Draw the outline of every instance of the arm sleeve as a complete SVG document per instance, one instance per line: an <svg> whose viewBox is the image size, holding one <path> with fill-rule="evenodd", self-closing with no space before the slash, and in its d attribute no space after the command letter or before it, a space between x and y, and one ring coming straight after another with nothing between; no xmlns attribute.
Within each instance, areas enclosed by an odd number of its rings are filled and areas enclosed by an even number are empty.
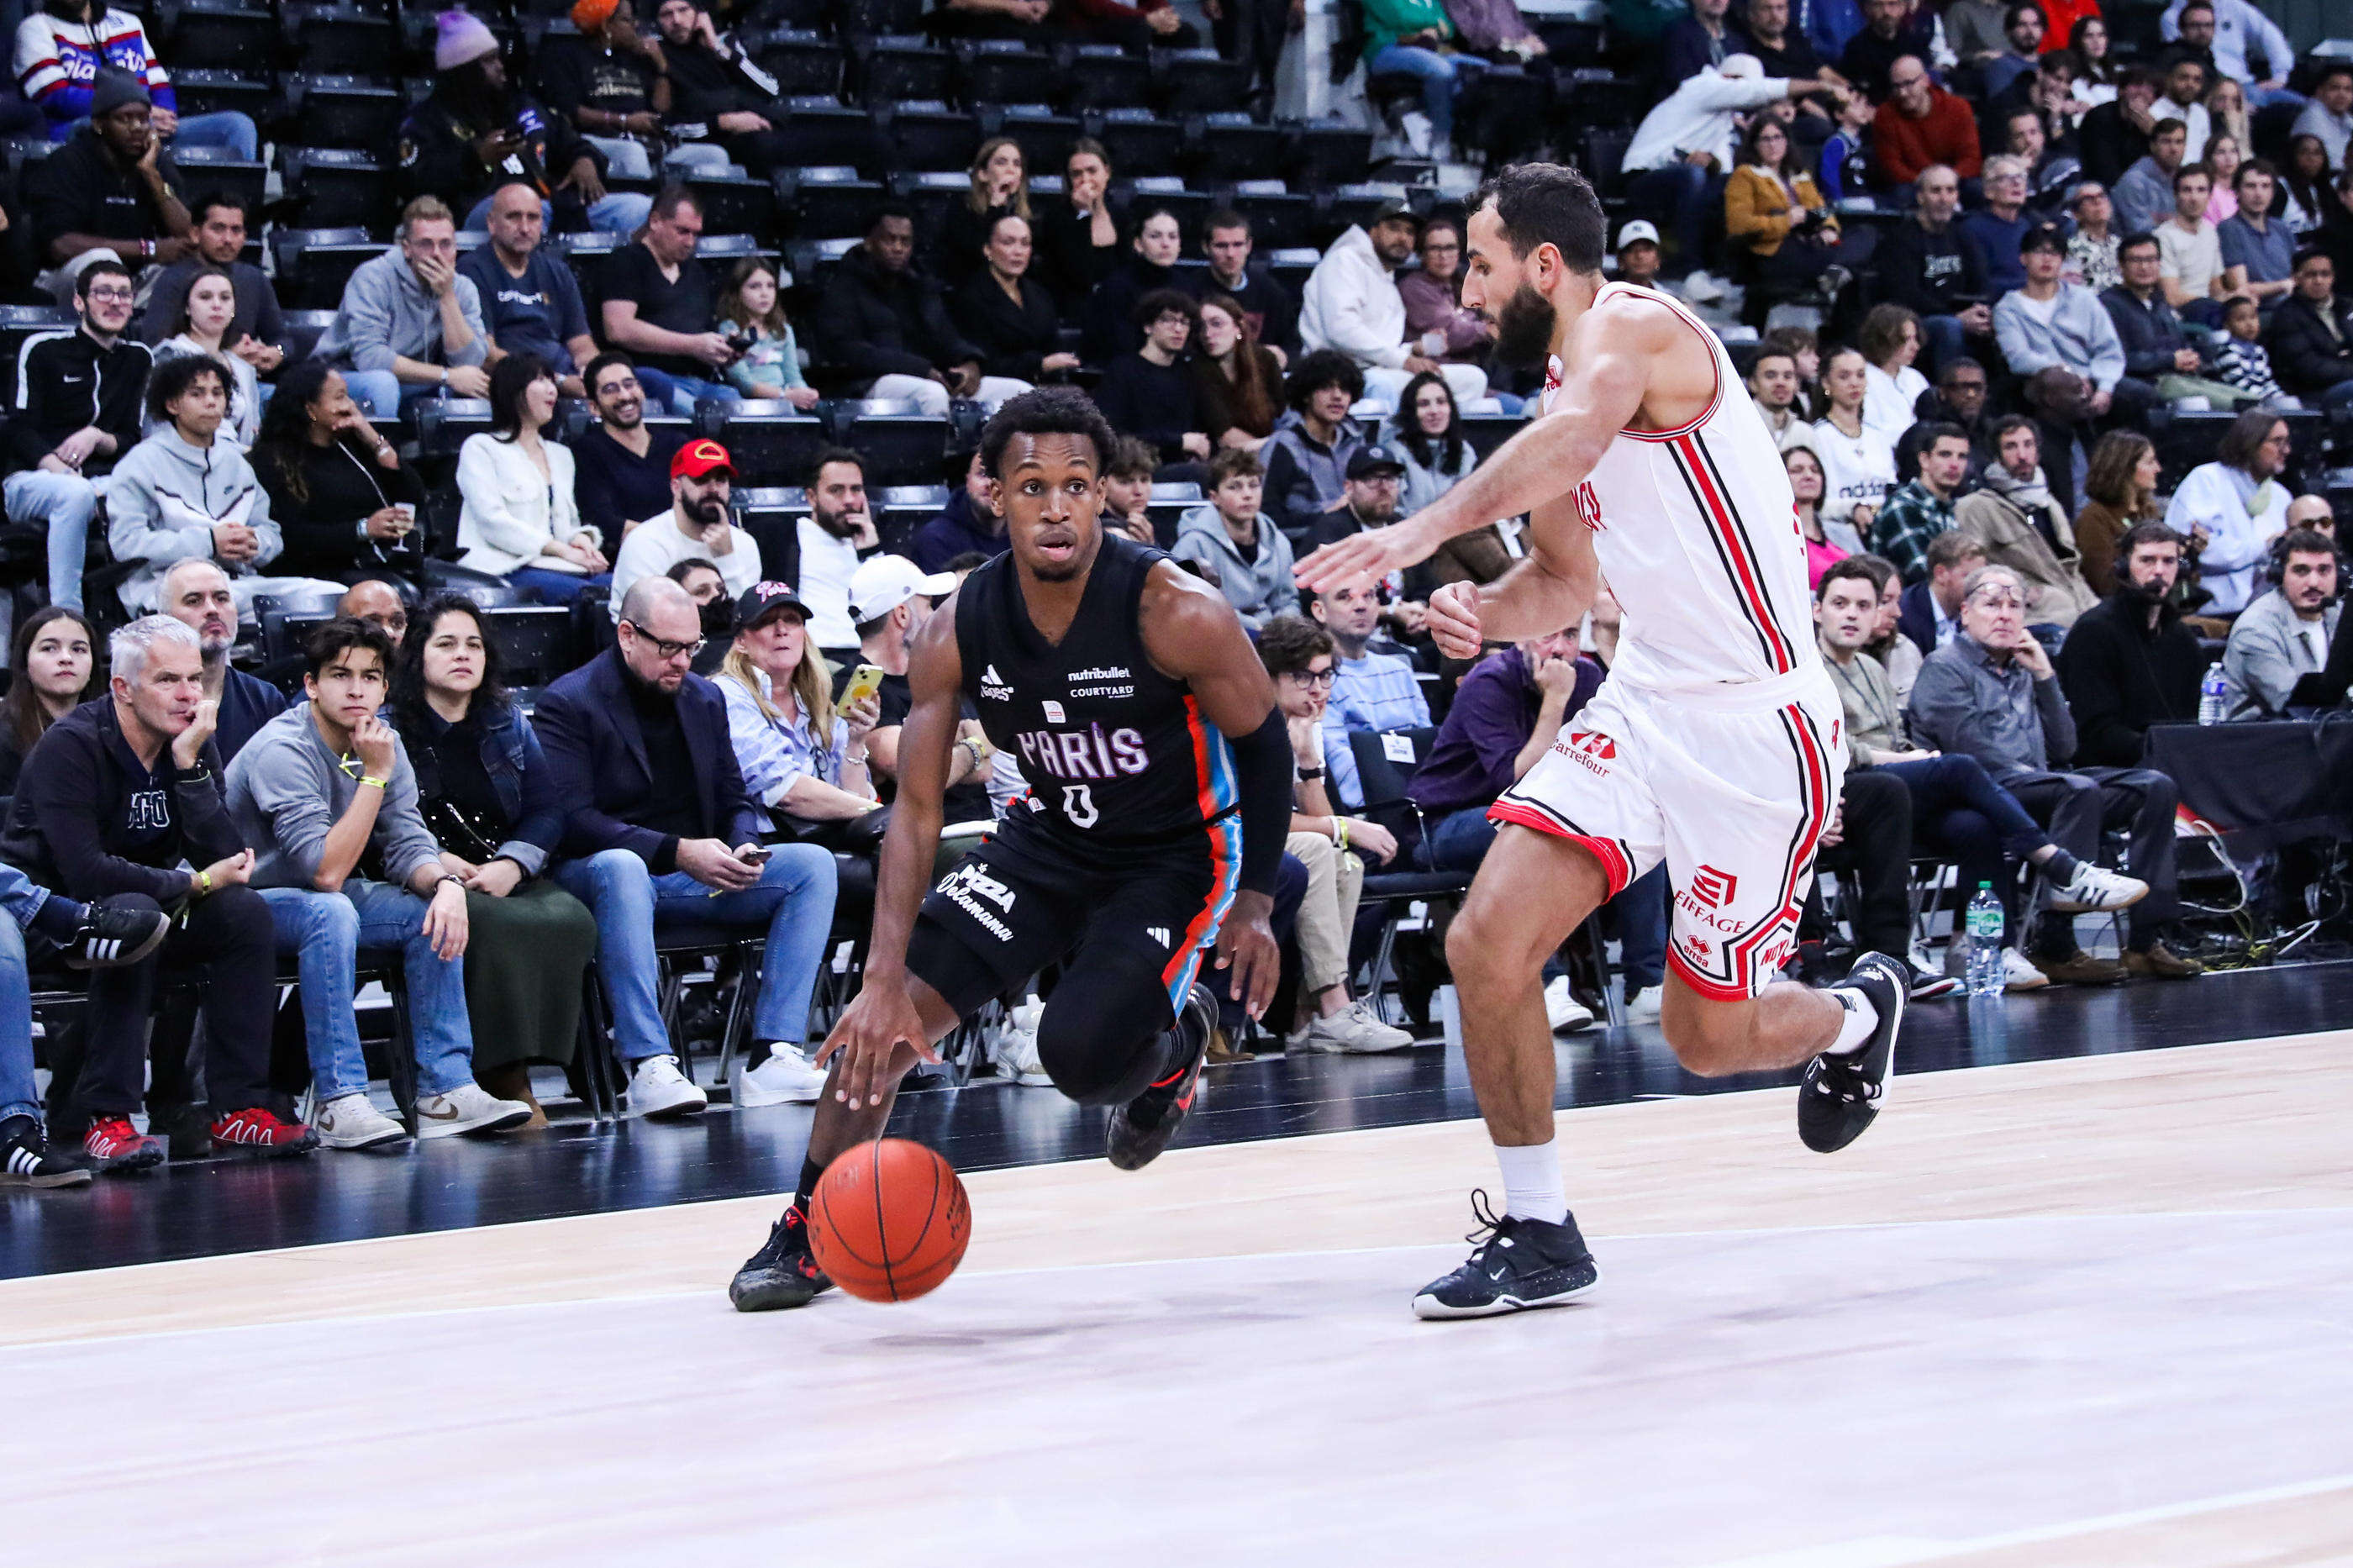
<svg viewBox="0 0 2353 1568"><path fill-rule="evenodd" d="M1949 661L1932 658L1924 663L1910 695L1907 715L1912 733L1926 745L1942 751L1975 755L1982 764L1989 759L1968 743L1968 721L1972 707L1963 674Z"/></svg>
<svg viewBox="0 0 2353 1568"><path fill-rule="evenodd" d="M1293 809L1294 762L1282 710L1274 706L1258 729L1245 736L1229 738L1240 783L1240 813L1243 841L1240 885L1243 889L1271 895L1274 892Z"/></svg>
<svg viewBox="0 0 2353 1568"><path fill-rule="evenodd" d="M438 858L438 846L421 818L416 776L404 747L396 742L395 763L372 837L379 847L388 880L406 890L417 868Z"/></svg>
<svg viewBox="0 0 2353 1568"><path fill-rule="evenodd" d="M2088 765L2137 766L2142 749L2144 730L2129 721L2122 702L2121 671L2116 668L2110 644L2104 637L2070 637L2063 645L2056 664L2057 678L2078 737L2076 760Z"/></svg>
<svg viewBox="0 0 2353 1568"><path fill-rule="evenodd" d="M158 568L186 558L211 559L213 542L210 527L200 523L178 530L164 528L152 492L143 482L118 472L108 490L108 543L118 560L143 559Z"/></svg>
<svg viewBox="0 0 2353 1568"><path fill-rule="evenodd" d="M583 856L609 848L625 848L640 856L659 875L675 868L675 842L657 832L624 823L596 806L593 782L595 773L586 717L569 697L548 693L533 714L546 762L554 805L564 817L566 841Z"/></svg>
<svg viewBox="0 0 2353 1568"><path fill-rule="evenodd" d="M181 897L188 890L185 874L144 866L109 853L104 847L94 806L101 799L95 748L84 735L76 734L62 746L54 742L35 747L17 784L17 797L31 802L31 820L47 844L50 858L57 869L61 892L86 900L120 893L144 893L165 904Z"/></svg>
<svg viewBox="0 0 2353 1568"><path fill-rule="evenodd" d="M338 317L328 333L346 343L353 369L391 372L396 356L391 345L392 319L389 301L371 274L355 272L340 302Z"/></svg>
<svg viewBox="0 0 2353 1568"><path fill-rule="evenodd" d="M464 509L475 523L482 539L493 548L529 561L541 553L551 537L550 520L528 518L509 504L500 471L501 461L491 436L479 434L467 439L461 448L457 478Z"/></svg>
<svg viewBox="0 0 2353 1568"><path fill-rule="evenodd" d="M2091 378L2098 391L2110 392L2125 373L2126 362L2122 343L2115 324L2105 310L2095 306L2085 314L2089 324L2092 353Z"/></svg>
<svg viewBox="0 0 2353 1568"><path fill-rule="evenodd" d="M518 714L513 721L520 727L523 756L521 816L512 829L512 837L500 846L497 853L514 861L528 875L539 875L562 837L563 814L555 794L545 756L530 720Z"/></svg>
<svg viewBox="0 0 2353 1568"><path fill-rule="evenodd" d="M314 886L325 839L337 819L325 789L304 765L302 755L291 745L275 745L239 752L242 790L249 796L255 812L266 822L287 869L300 880L293 884L307 889Z"/></svg>
<svg viewBox="0 0 2353 1568"><path fill-rule="evenodd" d="M1327 773L1327 794L1332 802L1342 810L1362 810L1364 796L1349 734L1350 728L1337 703L1327 706L1322 725Z"/></svg>
<svg viewBox="0 0 2353 1568"><path fill-rule="evenodd" d="M2243 615L2233 627L2221 658L2224 670L2233 687L2262 704L2266 715L2283 710L2299 675L2270 627L2253 623Z"/></svg>
<svg viewBox="0 0 2353 1568"><path fill-rule="evenodd" d="M2057 362L2053 356L2041 352L2031 336L2024 314L2011 304L2010 296L2005 296L1996 304L1994 314L1997 343L2012 370L2022 375L2031 374Z"/></svg>
<svg viewBox="0 0 2353 1568"><path fill-rule="evenodd" d="M784 743L763 715L753 694L739 680L725 679L717 681L724 702L729 732L744 790L755 800L771 807L781 804L797 772L790 764Z"/></svg>

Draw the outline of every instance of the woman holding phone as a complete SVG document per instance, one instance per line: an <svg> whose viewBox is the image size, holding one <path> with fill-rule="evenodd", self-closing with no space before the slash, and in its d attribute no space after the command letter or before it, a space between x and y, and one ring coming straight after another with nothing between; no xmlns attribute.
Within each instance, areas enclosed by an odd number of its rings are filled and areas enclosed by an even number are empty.
<svg viewBox="0 0 2353 1568"><path fill-rule="evenodd" d="M316 359L289 366L264 411L251 460L286 542L278 564L286 574L351 581L368 576L417 577L422 568L421 541L413 534L424 488L352 400L342 374Z"/></svg>
<svg viewBox="0 0 2353 1568"><path fill-rule="evenodd" d="M843 707L837 712L831 696L832 677L822 656L807 642L807 609L789 585L770 581L748 590L737 605L733 641L717 679L729 716L731 736L746 790L771 816L771 829L786 829L796 822L817 824L856 820L880 809L864 742L881 712L877 694L881 672L877 666L860 666L845 691Z"/></svg>

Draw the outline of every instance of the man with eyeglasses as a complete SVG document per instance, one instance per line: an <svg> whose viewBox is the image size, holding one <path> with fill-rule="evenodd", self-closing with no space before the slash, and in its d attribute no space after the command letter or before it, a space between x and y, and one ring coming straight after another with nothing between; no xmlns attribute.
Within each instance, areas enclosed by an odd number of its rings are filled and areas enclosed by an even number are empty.
<svg viewBox="0 0 2353 1568"><path fill-rule="evenodd" d="M762 578L762 554L753 536L731 521L733 468L731 454L717 441L702 437L681 447L670 463L670 510L630 527L613 564L612 613L619 620L627 595L640 580L663 576L678 561L707 559L721 572L731 603Z"/></svg>
<svg viewBox="0 0 2353 1568"><path fill-rule="evenodd" d="M342 371L352 397L377 419L395 419L408 403L440 392L474 399L487 395L490 340L476 283L457 270L456 222L443 201L427 194L406 204L395 248L361 265L350 277L333 320L317 345L316 355Z"/></svg>
<svg viewBox="0 0 2353 1568"><path fill-rule="evenodd" d="M44 526L47 533L49 603L79 609L89 527L99 502L95 485L140 439L142 404L153 356L147 347L121 337L133 311L132 277L121 263L107 257L85 267L74 284L78 328L32 335L21 351L16 412L7 430L11 454L20 468L5 480L5 506L10 521Z"/></svg>
<svg viewBox="0 0 2353 1568"><path fill-rule="evenodd" d="M658 572L637 581L620 600L617 646L546 689L533 717L566 826L554 879L595 911L601 979L611 1011L616 1047L629 1068L629 1113L661 1119L700 1113L708 1099L682 1068L660 1014L656 940L664 927L717 928L732 936L765 933L748 1061L756 1066L779 1054L798 1054L805 1041L812 990L831 927L837 880L831 852L811 844L761 845L766 817L743 784L721 692L689 667L702 645L700 609L682 586Z"/></svg>
<svg viewBox="0 0 2353 1568"><path fill-rule="evenodd" d="M2026 586L2007 566L1989 565L1972 573L1964 586L1960 632L1926 660L1909 700L1909 724L1915 740L1947 752L1970 754L2047 829L2052 841L2079 863L2097 860L2104 826L2130 827L2125 873L2147 886L2148 893L2132 905L2126 953L2120 964L2092 957L2076 943L2073 914L2045 908L2027 947L2028 960L2054 983L2112 984L2132 975L2185 979L2203 972L2196 962L2175 954L2158 937L2179 915L2174 835L2177 787L2167 775L2145 768L2069 768L2078 748L2078 731L2049 656L2026 626Z"/></svg>

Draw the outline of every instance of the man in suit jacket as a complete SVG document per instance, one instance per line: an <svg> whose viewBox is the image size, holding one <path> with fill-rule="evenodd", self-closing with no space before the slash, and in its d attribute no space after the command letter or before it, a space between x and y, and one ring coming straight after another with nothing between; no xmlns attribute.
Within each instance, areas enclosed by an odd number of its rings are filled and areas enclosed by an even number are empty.
<svg viewBox="0 0 2353 1568"><path fill-rule="evenodd" d="M1983 542L1956 528L1933 539L1926 554L1930 575L1905 590L1899 600L1898 631L1915 645L1925 658L1948 643L1957 627L1965 582L1969 574L1988 563Z"/></svg>
<svg viewBox="0 0 2353 1568"><path fill-rule="evenodd" d="M723 698L711 682L689 671L702 641L698 606L679 583L659 575L636 583L621 601L617 646L547 688L533 717L566 822L555 881L594 910L599 933L599 962L621 1057L631 1065L630 1110L637 1115L674 1116L700 1112L707 1098L681 1070L659 1013L656 937L664 928L765 928L752 1049L739 1072L737 1106L816 1100L825 1079L802 1055L812 989L831 926L837 880L831 852L807 844L759 845L762 817L744 791Z"/></svg>

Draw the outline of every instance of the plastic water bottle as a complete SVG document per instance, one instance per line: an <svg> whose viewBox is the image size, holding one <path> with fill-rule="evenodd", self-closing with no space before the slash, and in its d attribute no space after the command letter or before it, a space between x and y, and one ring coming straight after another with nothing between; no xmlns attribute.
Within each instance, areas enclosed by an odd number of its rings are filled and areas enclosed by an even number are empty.
<svg viewBox="0 0 2353 1568"><path fill-rule="evenodd" d="M2201 680L2199 716L2200 725L2212 725L2226 721L2230 706L2229 684L2220 662L2209 667Z"/></svg>
<svg viewBox="0 0 2353 1568"><path fill-rule="evenodd" d="M1966 931L1968 942L1967 963L1967 992L1970 997L2003 995L2006 985L2002 952L2005 911L2002 903L1995 895L1990 882L1982 882L1966 910Z"/></svg>

